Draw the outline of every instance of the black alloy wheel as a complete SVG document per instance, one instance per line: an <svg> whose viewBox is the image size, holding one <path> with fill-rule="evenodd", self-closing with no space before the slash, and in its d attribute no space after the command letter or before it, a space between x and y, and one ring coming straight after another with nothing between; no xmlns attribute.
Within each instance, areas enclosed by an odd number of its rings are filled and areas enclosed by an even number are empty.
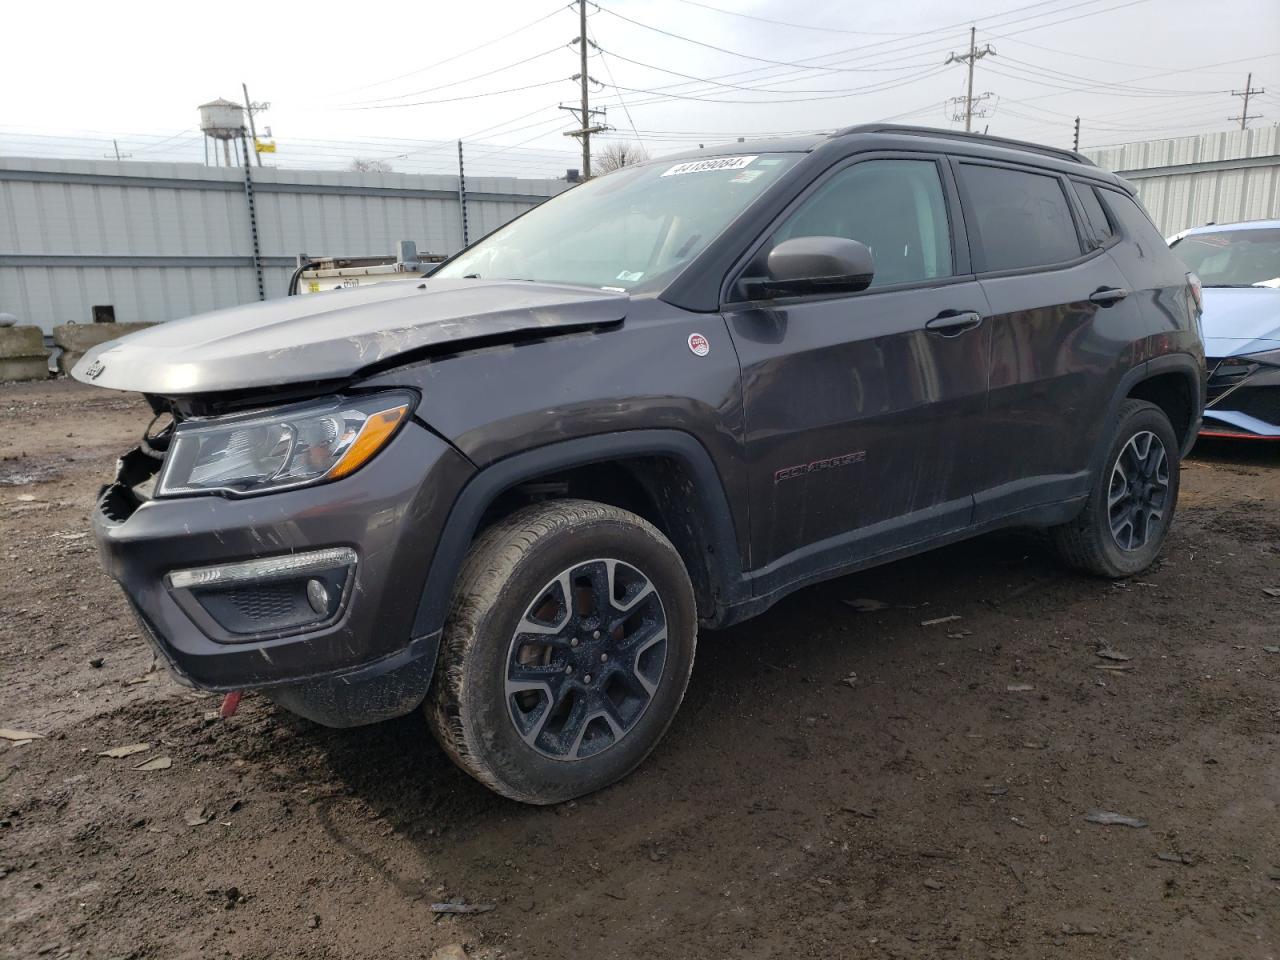
<svg viewBox="0 0 1280 960"><path fill-rule="evenodd" d="M1113 464L1108 492L1108 516L1111 532L1117 546L1126 551L1139 550L1146 546L1154 530L1158 530L1169 500L1169 462L1165 446L1155 434L1149 431L1141 431L1130 438Z"/></svg>
<svg viewBox="0 0 1280 960"><path fill-rule="evenodd" d="M671 724L686 691L696 652L698 613L693 587L681 554L659 529L638 515L618 507L578 498L528 504L485 529L472 545L460 571L442 637L439 660L424 709L437 741L460 768L499 794L528 803L557 803L595 791L619 780L643 761Z"/></svg>

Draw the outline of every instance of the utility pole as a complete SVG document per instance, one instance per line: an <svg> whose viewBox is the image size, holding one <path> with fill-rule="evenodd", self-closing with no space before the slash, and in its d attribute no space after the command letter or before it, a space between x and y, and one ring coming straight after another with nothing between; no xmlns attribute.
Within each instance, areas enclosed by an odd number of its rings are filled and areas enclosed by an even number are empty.
<svg viewBox="0 0 1280 960"><path fill-rule="evenodd" d="M1267 92L1264 88L1252 88L1251 82L1252 76L1251 71L1247 76L1246 86L1243 91L1232 91L1232 96L1243 98L1243 106L1240 116L1227 118L1231 121L1240 120L1240 130L1246 130L1249 119L1259 119L1262 115L1249 115L1249 103L1251 96Z"/></svg>
<svg viewBox="0 0 1280 960"><path fill-rule="evenodd" d="M1080 124L1080 117L1076 115L1074 122L1073 145L1073 151L1079 152Z"/></svg>
<svg viewBox="0 0 1280 960"><path fill-rule="evenodd" d="M462 244L464 249L469 246L469 236L466 187L463 158L463 146L462 141L458 139L458 190L462 239Z"/></svg>
<svg viewBox="0 0 1280 960"><path fill-rule="evenodd" d="M989 55L996 55L996 52L988 42L980 51L976 46L976 27L971 26L970 50L964 54L949 53L946 64L955 62L966 64L968 70L967 93L964 99L964 107L963 116L966 132L971 131L972 121L973 116L985 116L985 112L979 111L975 113L974 108L975 99L973 94L974 76L974 68L977 60ZM991 98L991 93L985 93L978 99L983 100Z"/></svg>
<svg viewBox="0 0 1280 960"><path fill-rule="evenodd" d="M241 83L244 95L246 113L248 118L250 134L252 139L254 156L258 166L262 166L261 157L258 147L258 142L254 117L256 113L267 110L270 106L270 102L256 103L251 102L247 89L247 84ZM268 128L268 137L271 132Z"/></svg>
<svg viewBox="0 0 1280 960"><path fill-rule="evenodd" d="M241 145L245 153L243 166L244 178L244 187L250 231L252 255L252 265L254 269L259 300L266 300L261 248L256 210L255 190L251 172L252 168L248 161L246 131L242 125L239 130Z"/></svg>
<svg viewBox="0 0 1280 960"><path fill-rule="evenodd" d="M593 117L605 114L603 110L591 110L589 103L589 84L591 80L587 70L588 53L587 20L587 0L577 0L579 9L580 34L577 40L580 50L580 73L575 79L580 79L581 99L580 108L568 107L561 105L560 109L566 110L575 115L580 123L580 129L566 132L565 136L580 137L582 145L582 179L589 179L591 175L590 137L594 133L602 133L610 128L602 123L592 124Z"/></svg>
<svg viewBox="0 0 1280 960"><path fill-rule="evenodd" d="M133 157L129 154L121 154L117 140L113 138L112 143L113 143L114 155L115 160L119 161L123 159ZM104 154L103 156L107 158L111 158L111 154Z"/></svg>

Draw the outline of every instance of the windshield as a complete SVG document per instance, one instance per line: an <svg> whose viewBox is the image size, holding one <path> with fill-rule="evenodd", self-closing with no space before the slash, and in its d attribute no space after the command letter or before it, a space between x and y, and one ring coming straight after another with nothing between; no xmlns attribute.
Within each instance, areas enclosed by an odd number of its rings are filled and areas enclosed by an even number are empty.
<svg viewBox="0 0 1280 960"><path fill-rule="evenodd" d="M1172 245L1173 250L1192 272L1197 273L1204 287L1246 287L1251 286L1280 287L1280 228L1261 228L1257 229L1226 230L1186 236Z"/></svg>
<svg viewBox="0 0 1280 960"><path fill-rule="evenodd" d="M676 163L659 162L624 168L580 185L544 203L483 240L434 273L434 277L452 278L511 279L564 283L618 290L658 289L707 246L739 214L800 158L798 153L724 156Z"/></svg>

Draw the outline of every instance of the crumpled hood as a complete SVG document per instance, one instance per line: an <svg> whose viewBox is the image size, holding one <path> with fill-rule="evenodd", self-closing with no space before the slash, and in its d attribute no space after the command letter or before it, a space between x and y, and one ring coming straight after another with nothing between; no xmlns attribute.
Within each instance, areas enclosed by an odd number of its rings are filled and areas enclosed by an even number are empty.
<svg viewBox="0 0 1280 960"><path fill-rule="evenodd" d="M93 348L73 367L72 377L98 386L163 395L197 394L302 382L341 379L395 356L422 348L508 334L581 328L624 320L629 299L626 294L572 286L517 281L428 279L390 282L358 288L284 298L211 312L169 322Z"/></svg>
<svg viewBox="0 0 1280 960"><path fill-rule="evenodd" d="M1261 287L1242 288L1207 288L1203 290L1204 307L1202 322L1206 356L1217 358L1280 349L1280 290Z"/></svg>

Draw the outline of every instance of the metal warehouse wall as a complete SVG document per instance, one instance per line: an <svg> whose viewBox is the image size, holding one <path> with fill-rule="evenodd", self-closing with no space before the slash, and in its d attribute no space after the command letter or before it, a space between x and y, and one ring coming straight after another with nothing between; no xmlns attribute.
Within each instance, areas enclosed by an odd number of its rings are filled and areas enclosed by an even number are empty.
<svg viewBox="0 0 1280 960"><path fill-rule="evenodd" d="M189 164L0 158L0 310L46 329L69 321L90 322L92 305L113 304L118 321L162 321L258 299L251 234L242 170ZM393 254L399 240L415 240L420 253L454 253L463 246L457 178L453 176L300 171L265 167L252 170L266 296L283 296L298 253L336 256ZM467 177L468 236L474 240L570 185L556 180Z"/></svg>
<svg viewBox="0 0 1280 960"><path fill-rule="evenodd" d="M1081 151L1090 159L1134 183L1145 206L1167 237L1190 226L1246 220L1280 218L1280 127L1271 127L1206 134L1190 137L1140 142Z"/></svg>

